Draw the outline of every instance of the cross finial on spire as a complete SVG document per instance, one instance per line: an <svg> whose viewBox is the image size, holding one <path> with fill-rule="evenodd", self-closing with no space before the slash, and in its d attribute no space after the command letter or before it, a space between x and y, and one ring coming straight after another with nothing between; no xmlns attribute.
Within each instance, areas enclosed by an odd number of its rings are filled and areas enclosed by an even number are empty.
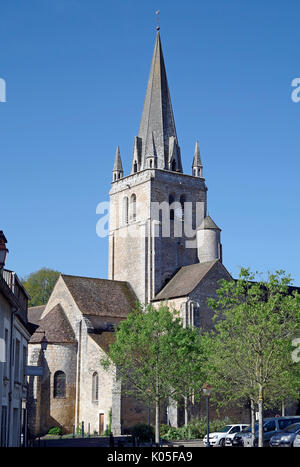
<svg viewBox="0 0 300 467"><path fill-rule="evenodd" d="M159 18L160 10L158 10L155 12L156 16L156 25L157 23L156 30L159 31L160 29L159 22Z"/></svg>

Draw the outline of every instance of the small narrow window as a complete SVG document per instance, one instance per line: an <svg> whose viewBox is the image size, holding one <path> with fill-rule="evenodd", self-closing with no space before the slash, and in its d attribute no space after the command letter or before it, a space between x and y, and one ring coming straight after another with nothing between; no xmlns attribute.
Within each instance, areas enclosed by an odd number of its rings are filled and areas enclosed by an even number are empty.
<svg viewBox="0 0 300 467"><path fill-rule="evenodd" d="M130 208L131 216L131 220L134 221L136 220L136 195L134 194L132 194L130 201Z"/></svg>
<svg viewBox="0 0 300 467"><path fill-rule="evenodd" d="M128 224L128 197L124 197L123 200L123 222L124 224Z"/></svg>
<svg viewBox="0 0 300 467"><path fill-rule="evenodd" d="M185 204L186 200L185 195L181 195L180 197L181 211L181 215L183 221L184 219L184 212Z"/></svg>
<svg viewBox="0 0 300 467"><path fill-rule="evenodd" d="M152 163L153 165L152 160L153 159L150 159L149 163L149 167L152 168Z"/></svg>
<svg viewBox="0 0 300 467"><path fill-rule="evenodd" d="M137 163L135 160L134 165L134 173L138 172L137 171Z"/></svg>
<svg viewBox="0 0 300 467"><path fill-rule="evenodd" d="M66 376L64 372L62 371L56 371L54 375L53 395L54 398L64 398L66 395Z"/></svg>
<svg viewBox="0 0 300 467"><path fill-rule="evenodd" d="M176 171L176 162L173 158L172 165L172 171Z"/></svg>
<svg viewBox="0 0 300 467"><path fill-rule="evenodd" d="M174 207L172 207L173 202L174 204L175 199L173 195L171 194L169 197L169 202L170 216L170 220L174 220Z"/></svg>
<svg viewBox="0 0 300 467"><path fill-rule="evenodd" d="M99 391L99 380L98 373L96 372L94 372L92 376L92 400L93 402L97 402L98 401Z"/></svg>

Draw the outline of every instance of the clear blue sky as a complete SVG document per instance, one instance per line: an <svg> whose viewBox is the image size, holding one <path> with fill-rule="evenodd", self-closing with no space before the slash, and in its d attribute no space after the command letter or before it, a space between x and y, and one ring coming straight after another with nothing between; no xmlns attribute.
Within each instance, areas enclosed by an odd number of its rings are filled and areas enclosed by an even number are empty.
<svg viewBox="0 0 300 467"><path fill-rule="evenodd" d="M209 212L222 231L224 264L235 276L242 265L261 271L284 268L300 287L299 209L300 179L300 105L291 101L291 81L300 75L300 5L299 0L230 0L226 1L128 0L1 0L0 75L7 83L7 103L0 103L0 227L6 234L10 251L6 266L23 276L44 266L71 274L107 277L107 240L96 236L96 207L99 202L107 200L116 145L120 145L125 173L129 171L134 137L138 130L155 38L155 10L161 10L161 34L178 135L185 172L190 173L195 141L199 140L208 192Z"/></svg>

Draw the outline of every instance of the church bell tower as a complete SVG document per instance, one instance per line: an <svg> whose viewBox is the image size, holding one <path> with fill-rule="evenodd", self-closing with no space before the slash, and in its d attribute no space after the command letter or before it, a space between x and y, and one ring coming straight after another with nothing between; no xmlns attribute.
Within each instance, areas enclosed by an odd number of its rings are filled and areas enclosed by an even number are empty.
<svg viewBox="0 0 300 467"><path fill-rule="evenodd" d="M207 213L207 190L202 172L203 168L198 143L196 145L191 175L183 173L180 148L177 136L159 31L156 38L149 78L138 134L134 139L132 159L131 173L124 176L118 147L113 172L113 180L110 192L109 266L109 279L129 282L141 303L147 303L156 295L181 267L198 262L197 239L197 229L203 222Z"/></svg>

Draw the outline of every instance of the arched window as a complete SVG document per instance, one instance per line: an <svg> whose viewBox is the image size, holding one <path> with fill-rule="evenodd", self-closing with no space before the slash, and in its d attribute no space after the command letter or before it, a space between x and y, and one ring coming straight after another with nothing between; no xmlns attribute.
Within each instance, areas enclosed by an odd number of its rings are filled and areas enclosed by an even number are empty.
<svg viewBox="0 0 300 467"><path fill-rule="evenodd" d="M116 181L117 175L116 177L116 172L114 175L114 181Z"/></svg>
<svg viewBox="0 0 300 467"><path fill-rule="evenodd" d="M171 278L171 276L167 276L164 280L162 288L163 287L165 287L170 280Z"/></svg>
<svg viewBox="0 0 300 467"><path fill-rule="evenodd" d="M176 171L176 161L177 160L173 159L172 164L172 171Z"/></svg>
<svg viewBox="0 0 300 467"><path fill-rule="evenodd" d="M97 402L98 401L99 391L99 377L97 372L94 372L92 376L92 400L93 402Z"/></svg>
<svg viewBox="0 0 300 467"><path fill-rule="evenodd" d="M138 172L137 171L137 163L135 160L134 165L134 173Z"/></svg>
<svg viewBox="0 0 300 467"><path fill-rule="evenodd" d="M137 220L136 219L136 195L134 194L132 194L130 200L130 219L133 221Z"/></svg>
<svg viewBox="0 0 300 467"><path fill-rule="evenodd" d="M62 398L66 397L66 376L64 372L62 371L56 371L54 375L53 395L54 398Z"/></svg>
<svg viewBox="0 0 300 467"><path fill-rule="evenodd" d="M128 224L128 198L127 196L123 198L123 222L124 224Z"/></svg>
<svg viewBox="0 0 300 467"><path fill-rule="evenodd" d="M174 195L172 194L169 195L169 200L170 216L170 220L174 220L174 206L172 209L171 205L174 203L175 199Z"/></svg>
<svg viewBox="0 0 300 467"><path fill-rule="evenodd" d="M181 195L180 197L181 211L181 216L183 221L184 219L184 206L185 208L184 203L186 202L186 198L185 195Z"/></svg>

